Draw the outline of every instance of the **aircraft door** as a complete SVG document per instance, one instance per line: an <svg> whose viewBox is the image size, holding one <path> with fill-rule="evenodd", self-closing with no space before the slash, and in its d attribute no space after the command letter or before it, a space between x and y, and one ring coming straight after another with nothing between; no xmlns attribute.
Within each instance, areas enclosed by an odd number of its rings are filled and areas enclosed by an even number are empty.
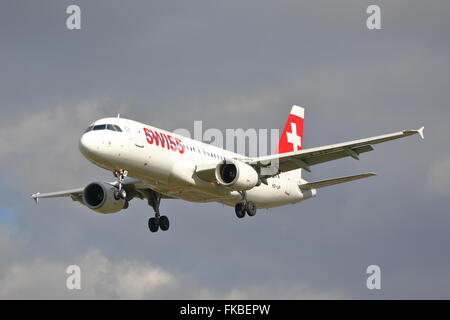
<svg viewBox="0 0 450 320"><path fill-rule="evenodd" d="M143 148L144 146L144 130L142 128L139 128L135 129L135 145L138 147Z"/></svg>

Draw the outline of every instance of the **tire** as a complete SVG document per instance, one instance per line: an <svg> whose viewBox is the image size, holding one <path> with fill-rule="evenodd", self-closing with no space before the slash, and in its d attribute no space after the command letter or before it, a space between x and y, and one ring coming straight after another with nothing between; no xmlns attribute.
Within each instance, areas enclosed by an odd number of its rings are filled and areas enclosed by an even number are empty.
<svg viewBox="0 0 450 320"><path fill-rule="evenodd" d="M120 200L119 190L117 189L115 190L114 191L113 196L115 200Z"/></svg>
<svg viewBox="0 0 450 320"><path fill-rule="evenodd" d="M122 189L118 192L120 199L126 200L126 195L127 197L126 191L123 189Z"/></svg>
<svg viewBox="0 0 450 320"><path fill-rule="evenodd" d="M161 216L159 219L159 225L161 230L163 231L167 231L169 228L169 224L170 226L169 220L167 216Z"/></svg>
<svg viewBox="0 0 450 320"><path fill-rule="evenodd" d="M123 209L128 209L129 205L129 203L130 202L126 201L124 203Z"/></svg>
<svg viewBox="0 0 450 320"><path fill-rule="evenodd" d="M255 216L256 214L256 206L254 202L250 201L248 201L245 205L245 212L250 216Z"/></svg>
<svg viewBox="0 0 450 320"><path fill-rule="evenodd" d="M153 217L149 219L148 224L149 230L152 232L157 232L159 228L159 223L158 219L157 219Z"/></svg>
<svg viewBox="0 0 450 320"><path fill-rule="evenodd" d="M237 217L241 219L242 218L245 216L245 204L242 202L238 202L235 206L235 212Z"/></svg>

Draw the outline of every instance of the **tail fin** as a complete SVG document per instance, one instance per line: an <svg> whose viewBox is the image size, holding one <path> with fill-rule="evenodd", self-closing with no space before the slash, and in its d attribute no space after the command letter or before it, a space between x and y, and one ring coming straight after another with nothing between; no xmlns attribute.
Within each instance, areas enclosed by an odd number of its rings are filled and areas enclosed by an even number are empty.
<svg viewBox="0 0 450 320"><path fill-rule="evenodd" d="M304 113L304 108L294 105L292 108L284 128L277 147L275 153L278 154L301 150L303 145L303 135Z"/></svg>

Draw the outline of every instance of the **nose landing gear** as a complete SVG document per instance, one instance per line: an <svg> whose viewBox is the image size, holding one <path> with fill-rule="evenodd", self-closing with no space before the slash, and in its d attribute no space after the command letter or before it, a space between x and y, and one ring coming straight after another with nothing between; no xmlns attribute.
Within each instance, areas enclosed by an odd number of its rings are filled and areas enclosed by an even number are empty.
<svg viewBox="0 0 450 320"><path fill-rule="evenodd" d="M121 199L126 200L126 196L127 196L126 192L123 188L123 181L126 177L128 173L128 171L123 169L119 169L119 170L114 171L114 175L117 179L118 185L118 189L114 191L114 196L115 200L119 200Z"/></svg>

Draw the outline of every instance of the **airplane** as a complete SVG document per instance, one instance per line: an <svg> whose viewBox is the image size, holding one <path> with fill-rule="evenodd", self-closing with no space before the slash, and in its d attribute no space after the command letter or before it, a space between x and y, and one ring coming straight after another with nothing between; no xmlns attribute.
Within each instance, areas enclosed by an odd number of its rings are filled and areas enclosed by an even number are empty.
<svg viewBox="0 0 450 320"><path fill-rule="evenodd" d="M346 142L311 148L303 149L304 108L294 105L291 110L274 154L260 157L248 157L136 121L118 117L100 119L89 125L79 140L79 148L84 157L96 165L113 173L116 179L112 182L93 182L82 188L48 193L36 193L31 196L37 204L40 198L67 197L82 204L96 212L106 214L118 212L129 207L129 203L133 198L145 199L154 211L154 216L148 219L148 229L153 232L169 230L169 218L160 214L160 199L180 199L192 202L217 202L235 208L235 215L240 218L256 216L257 209L277 207L300 202L315 197L317 193L317 189L374 176L372 172L312 182L302 179L302 170L310 172L312 166L326 162L348 157L359 160L359 154L374 150L372 145L417 134L424 138L423 127L417 130L404 130L399 132Z"/></svg>

